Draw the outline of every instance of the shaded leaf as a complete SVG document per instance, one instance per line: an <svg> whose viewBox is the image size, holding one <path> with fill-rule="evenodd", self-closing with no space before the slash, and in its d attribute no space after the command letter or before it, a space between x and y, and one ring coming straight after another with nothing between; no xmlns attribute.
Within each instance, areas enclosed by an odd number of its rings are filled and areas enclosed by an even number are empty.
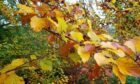
<svg viewBox="0 0 140 84"><path fill-rule="evenodd" d="M70 54L69 55L70 59L74 62L76 63L80 62L80 58L78 54L76 53L72 53Z"/></svg>
<svg viewBox="0 0 140 84"><path fill-rule="evenodd" d="M42 70L49 71L51 71L53 67L53 64L51 60L47 59L40 60L40 63L39 63Z"/></svg>

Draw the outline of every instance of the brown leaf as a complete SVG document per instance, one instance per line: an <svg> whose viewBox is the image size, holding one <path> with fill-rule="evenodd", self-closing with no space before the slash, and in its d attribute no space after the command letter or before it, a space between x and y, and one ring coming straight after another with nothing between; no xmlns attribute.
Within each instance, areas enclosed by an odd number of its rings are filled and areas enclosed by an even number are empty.
<svg viewBox="0 0 140 84"><path fill-rule="evenodd" d="M29 14L27 15L21 16L20 20L21 20L23 25L25 25L25 24L30 22L30 18L34 16L36 14Z"/></svg>
<svg viewBox="0 0 140 84"><path fill-rule="evenodd" d="M55 35L51 34L48 36L47 37L47 41L49 44L53 44L56 38Z"/></svg>
<svg viewBox="0 0 140 84"><path fill-rule="evenodd" d="M75 43L69 42L68 42L64 44L60 47L60 55L63 57L69 56L67 55L69 54L71 49L73 48L74 44Z"/></svg>
<svg viewBox="0 0 140 84"><path fill-rule="evenodd" d="M88 77L90 80L94 80L92 79L100 76L100 66L98 64L94 64L96 65L94 66L92 71L88 73Z"/></svg>
<svg viewBox="0 0 140 84"><path fill-rule="evenodd" d="M41 3L41 5L36 7L36 11L37 9L40 15L41 14L43 16L49 12L49 6L47 4Z"/></svg>

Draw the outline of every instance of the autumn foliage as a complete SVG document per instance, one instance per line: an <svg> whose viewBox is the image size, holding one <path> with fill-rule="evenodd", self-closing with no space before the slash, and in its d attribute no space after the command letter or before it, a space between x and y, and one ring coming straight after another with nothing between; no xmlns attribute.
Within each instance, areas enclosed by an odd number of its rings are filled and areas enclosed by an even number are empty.
<svg viewBox="0 0 140 84"><path fill-rule="evenodd" d="M99 28L99 29L94 28L94 25L98 23L94 22L95 19L90 18L90 14L86 16L88 10L85 10L84 8L77 4L71 5L67 4L64 0L43 0L45 1L37 0L29 0L28 3L21 4L21 3L17 4L18 9L15 13L15 15L20 15L20 21L21 21L23 25L28 24L29 24L32 30L37 33L39 32L46 31L48 32L47 35L46 39L48 44L53 47L58 47L56 51L58 51L57 55L62 59L62 62L64 60L69 63L73 63L71 64L74 65L68 68L63 66L63 69L68 71L69 68L73 70L77 69L78 76L77 74L76 76L72 74L67 83L68 83L73 79L78 80L80 76L78 75L80 74L86 74L91 84L93 83L93 79L95 79L101 77L106 74L106 69L110 69L111 70L110 74L114 74L120 80L122 84L126 84L126 77L129 76L140 77L140 61L139 57L140 49L140 36L135 36L132 38L121 41L117 38L115 38L111 35L104 29ZM54 66L53 63L52 59L51 59L45 55L46 56L41 56L39 57L34 55L30 55L31 59L21 58L13 60L11 63L3 67L0 71L0 84L24 84L24 79L16 74L15 71L18 69L26 67L29 69L40 69L44 71L52 71ZM127 8L123 11L119 11L121 10L115 5L120 1L115 0L111 0L111 2L101 3L100 6L101 6L103 11L108 14L110 10L111 11L118 11L115 13L123 14L124 12L127 13L127 11L131 11L131 8ZM37 66L32 67L30 63L36 61L37 65ZM130 3L139 5L139 2L135 1L134 2L130 0ZM119 18L118 17L122 17L123 15L118 16L117 14L117 20ZM53 81L54 84L58 84L57 81ZM12 80L16 81L14 83L10 83L10 81L14 81ZM125 26L123 25L115 24L118 26ZM76 70L75 72L74 74L76 74ZM106 82L106 80L103 81ZM116 23L111 23L114 24Z"/></svg>

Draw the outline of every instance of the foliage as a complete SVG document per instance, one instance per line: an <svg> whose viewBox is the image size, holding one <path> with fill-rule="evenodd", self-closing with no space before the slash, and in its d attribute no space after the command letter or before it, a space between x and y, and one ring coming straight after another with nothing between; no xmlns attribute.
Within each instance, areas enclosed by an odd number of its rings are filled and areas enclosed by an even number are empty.
<svg viewBox="0 0 140 84"><path fill-rule="evenodd" d="M119 80L122 84L126 83L127 76L140 77L140 56L140 36L138 35L139 31L139 25L136 26L136 21L138 21L136 12L140 12L134 7L139 7L139 1L125 1L117 0L106 1L101 4L102 10L104 11L105 17L104 19L97 20L98 16L92 16L86 12L92 12L81 5L82 3L71 5L67 4L64 0L47 0L43 1L37 0L31 0L23 1L18 1L23 3L16 4L18 9L15 13L15 15L19 16L19 21L21 21L23 25L28 26L26 27L17 26L19 28L15 28L16 26L7 29L2 28L1 36L4 32L8 32L12 33L0 37L3 39L0 44L1 58L5 59L7 55L10 60L8 63L2 63L5 61L1 61L2 67L3 67L0 71L0 80L2 80L0 83L5 84L5 83L9 84L40 83L47 84L51 83L56 84L70 83L71 84L80 83L84 84L87 83L91 84L95 83L96 84L103 83L107 84L109 81L109 77L113 77L114 74ZM120 34L119 30L123 32L121 36L117 35L116 38L113 38L104 27L107 23L107 26L111 25L115 27L117 33ZM32 29L27 29L29 25ZM134 31L136 30L137 29L138 33ZM123 1L123 4L119 3ZM131 22L135 22L132 25ZM16 56L13 60L13 56ZM132 32L129 28L133 30ZM10 82L14 80L14 82ZM129 34L124 33L125 32Z"/></svg>

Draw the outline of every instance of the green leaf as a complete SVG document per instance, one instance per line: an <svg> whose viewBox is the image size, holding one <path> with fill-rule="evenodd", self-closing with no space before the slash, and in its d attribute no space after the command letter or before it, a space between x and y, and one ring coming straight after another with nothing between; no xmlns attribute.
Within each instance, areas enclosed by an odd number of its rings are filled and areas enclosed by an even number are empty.
<svg viewBox="0 0 140 84"><path fill-rule="evenodd" d="M41 60L39 64L40 64L41 69L47 71L51 71L52 69L53 64L51 60L47 59L42 59L44 60Z"/></svg>

